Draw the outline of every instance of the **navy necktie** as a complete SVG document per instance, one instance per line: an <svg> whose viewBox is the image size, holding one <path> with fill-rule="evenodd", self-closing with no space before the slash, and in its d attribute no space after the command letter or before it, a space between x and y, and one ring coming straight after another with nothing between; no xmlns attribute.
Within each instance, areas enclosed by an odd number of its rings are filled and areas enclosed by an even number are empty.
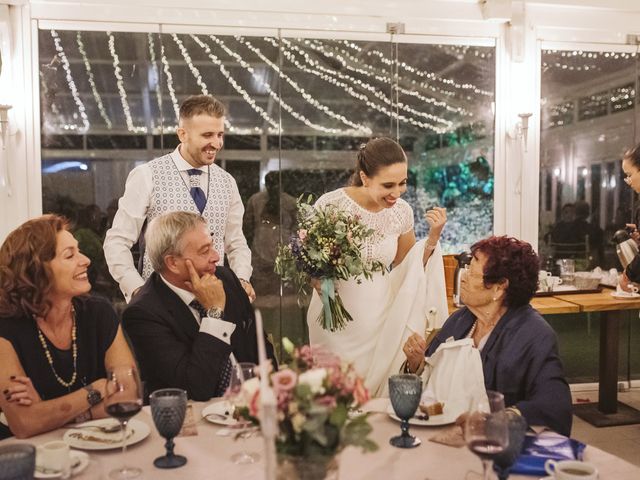
<svg viewBox="0 0 640 480"><path fill-rule="evenodd" d="M225 394L230 382L232 370L232 363L229 355L224 362L223 367L221 371L219 381L216 390L215 397L221 397ZM189 305L197 311L200 315L201 319L207 317L207 311L201 303L194 298Z"/></svg>
<svg viewBox="0 0 640 480"><path fill-rule="evenodd" d="M201 215L206 205L207 200L203 190L200 186L199 177L203 172L198 169L188 169L187 172L189 176L190 186L190 193Z"/></svg>

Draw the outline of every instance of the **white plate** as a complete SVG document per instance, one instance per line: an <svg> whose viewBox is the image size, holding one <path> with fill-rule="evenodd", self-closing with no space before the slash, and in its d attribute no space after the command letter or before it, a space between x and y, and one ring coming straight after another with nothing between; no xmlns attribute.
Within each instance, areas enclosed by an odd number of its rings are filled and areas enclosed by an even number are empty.
<svg viewBox="0 0 640 480"><path fill-rule="evenodd" d="M228 400L221 400L207 406L202 410L201 414L203 418L210 422L218 425L231 426L237 424L237 421L233 416L234 407Z"/></svg>
<svg viewBox="0 0 640 480"><path fill-rule="evenodd" d="M80 429L71 428L63 434L63 440L72 447L87 450L104 450L122 448L122 433L118 431L111 433L105 433L95 429L84 428ZM136 419L132 419L128 422L127 431L128 435L126 443L127 446L140 442L150 434L150 427L145 423ZM110 418L107 418L83 423L83 427L91 425L102 426L113 424L114 420Z"/></svg>
<svg viewBox="0 0 640 480"><path fill-rule="evenodd" d="M640 297L640 294L635 292L616 292L611 292L611 296L618 299L632 299Z"/></svg>
<svg viewBox="0 0 640 480"><path fill-rule="evenodd" d="M443 410L443 414L439 415L430 416L428 420L423 420L419 418L413 417L409 420L409 425L424 426L439 426L448 425L454 423L459 415L459 413L456 414L451 412L446 412L446 405ZM401 421L399 417L396 416L394 411L392 405L389 405L387 409L388 415L393 419L397 421Z"/></svg>
<svg viewBox="0 0 640 480"><path fill-rule="evenodd" d="M70 450L71 464L71 477L85 470L89 464L89 456L87 453L75 450ZM46 472L39 468L37 464L37 456L36 459L36 469L34 474L34 478L39 479L55 479L60 478L61 474L60 472Z"/></svg>

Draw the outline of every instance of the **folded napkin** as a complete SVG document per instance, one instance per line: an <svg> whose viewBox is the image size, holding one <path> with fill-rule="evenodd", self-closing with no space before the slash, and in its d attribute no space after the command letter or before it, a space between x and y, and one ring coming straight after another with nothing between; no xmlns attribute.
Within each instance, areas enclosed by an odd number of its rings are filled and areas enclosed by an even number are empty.
<svg viewBox="0 0 640 480"><path fill-rule="evenodd" d="M546 476L545 463L548 459L561 460L582 460L584 450L587 446L585 444L576 440L566 437L554 432L546 431L538 435L525 436L522 452L509 472L518 474L529 475Z"/></svg>

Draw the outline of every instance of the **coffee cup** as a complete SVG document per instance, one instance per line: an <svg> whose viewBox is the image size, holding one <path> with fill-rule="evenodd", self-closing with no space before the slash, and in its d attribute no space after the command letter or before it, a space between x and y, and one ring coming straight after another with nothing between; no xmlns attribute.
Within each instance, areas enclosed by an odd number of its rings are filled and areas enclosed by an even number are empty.
<svg viewBox="0 0 640 480"><path fill-rule="evenodd" d="M539 273L539 280L542 281L548 277L549 277L553 274L551 272L543 270L540 270Z"/></svg>
<svg viewBox="0 0 640 480"><path fill-rule="evenodd" d="M557 461L550 459L545 462L545 470L554 480L596 480L598 477L598 471L593 465L584 462L569 460Z"/></svg>
<svg viewBox="0 0 640 480"><path fill-rule="evenodd" d="M70 449L68 444L62 441L52 441L47 443L37 446L36 463L38 469L54 472L59 472L60 478L65 479L70 477L71 464Z"/></svg>
<svg viewBox="0 0 640 480"><path fill-rule="evenodd" d="M550 275L540 280L540 286L543 291L549 292L554 291L557 287L563 283L562 279L556 276L552 276Z"/></svg>

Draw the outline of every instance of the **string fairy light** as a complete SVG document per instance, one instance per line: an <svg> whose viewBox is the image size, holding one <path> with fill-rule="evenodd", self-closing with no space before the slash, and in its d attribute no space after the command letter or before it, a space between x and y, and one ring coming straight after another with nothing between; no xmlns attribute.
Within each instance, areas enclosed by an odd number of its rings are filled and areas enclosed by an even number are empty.
<svg viewBox="0 0 640 480"><path fill-rule="evenodd" d="M155 88L159 111L162 116L163 108L162 93L159 85L160 79L157 69L157 60L155 52L155 44L152 33L147 33L150 58L151 64L155 74L157 80L156 89Z"/></svg>
<svg viewBox="0 0 640 480"><path fill-rule="evenodd" d="M350 75L340 73L332 69L324 67L310 57L306 51L283 38L283 42L300 53L308 64L312 65L321 71L333 76L337 76L343 80L350 83L355 84L364 89L370 92L381 101L391 107L398 107L414 115L422 117L429 120L444 124L449 129L453 127L453 123L449 120L429 113L419 111L404 103L398 102L394 105L392 101L377 88L369 83L356 78ZM384 83L390 83L388 81Z"/></svg>
<svg viewBox="0 0 640 480"><path fill-rule="evenodd" d="M408 123L417 127L431 130L437 133L445 133L447 129L428 123L422 122L410 117L395 112L390 109L372 102L367 96L357 91L352 87L352 83L371 92L377 98L384 103L391 105L390 100L373 87L357 79L353 79L353 82L339 80L333 77L336 75L342 79L345 75L330 71L331 75L321 72L322 67L309 57L308 53L300 49L303 56L306 62L319 68L319 70L307 67L297 60L294 53L287 49L283 49L283 55L294 65L302 71L310 73L343 90L349 95L361 101L370 107L384 114L397 118L404 123ZM277 42L270 37L264 37L265 40L278 48Z"/></svg>
<svg viewBox="0 0 640 480"><path fill-rule="evenodd" d="M65 72L65 78L83 123L82 130L84 132L88 131L90 127L90 123L86 111L85 106L81 99L77 88L72 76L69 61L65 53L59 36L56 31L52 29L50 33L54 41L56 51ZM80 126L67 125L62 128L73 130L80 130Z"/></svg>
<svg viewBox="0 0 640 480"><path fill-rule="evenodd" d="M339 54L334 54L327 50L327 45L317 40L313 41L306 40L304 44L327 57L334 58L340 62L343 66L353 72L373 78L378 81L385 83L389 83L393 80L387 75L386 70L380 70L350 54L347 50L338 48ZM400 93L414 97L423 102L431 104L437 107L443 108L453 113L469 116L474 115L462 107L456 106L452 106L448 103L434 98L425 96L415 89L407 89L396 83L395 86ZM411 84L417 83L414 79ZM359 67L354 67L355 63Z"/></svg>
<svg viewBox="0 0 640 480"><path fill-rule="evenodd" d="M100 114L104 121L108 129L112 129L112 123L108 115L96 86L90 63L87 56L80 31L78 31L76 35L77 45L83 61L92 93Z"/></svg>
<svg viewBox="0 0 640 480"><path fill-rule="evenodd" d="M223 41L212 35L209 37L229 55L236 59L240 65L252 75L262 86L269 95L272 98L282 106L282 108L295 118L314 130L321 131L327 133L343 135L371 135L371 130L363 125L356 124L328 109L328 107L320 105L317 101L307 94L305 100L310 104L322 111L328 115L338 119L353 128L349 130L325 127L312 122L302 114L296 111L275 92L271 88L271 86L255 73L255 70L237 53L228 48Z"/></svg>
<svg viewBox="0 0 640 480"><path fill-rule="evenodd" d="M371 135L372 132L370 128L364 125L352 122L342 115L340 115L321 103L284 72L273 62L264 55L261 50L239 36L235 36L236 40L258 56L264 62L274 70L280 79L283 79L311 105L329 116L335 118L359 131L364 135Z"/></svg>
<svg viewBox="0 0 640 480"><path fill-rule="evenodd" d="M443 77L433 72L426 71L415 67L404 62L400 62L399 67L404 70L409 72L419 77L438 82L460 90L468 90L480 95L493 97L493 92L482 89L470 83L459 83L452 79ZM376 49L363 51L362 47L352 42L346 41L342 41L342 43L352 49L369 56L377 57L380 61L386 65L392 65L392 60L386 57L384 53ZM448 95L452 95L456 93L444 89L440 92ZM433 85L425 83L419 84L425 87L435 89Z"/></svg>
<svg viewBox="0 0 640 480"><path fill-rule="evenodd" d="M251 97L245 89L241 87L235 79L231 75L218 57L212 52L211 48L196 36L195 35L191 35L194 41L203 49L210 59L219 69L233 88L238 92L254 111L260 115L272 128L277 129L279 124L261 107Z"/></svg>
<svg viewBox="0 0 640 480"><path fill-rule="evenodd" d="M175 122L177 123L179 120L179 106L175 90L173 83L173 77L170 70L168 61L166 57L164 45L161 41L161 49L160 53L161 57L161 61L163 65L163 70L165 74L167 83L167 88L172 104L175 116Z"/></svg>
<svg viewBox="0 0 640 480"><path fill-rule="evenodd" d="M108 39L108 48L113 61L114 75L116 78L116 82L122 106L124 112L127 129L132 132L144 133L148 132L146 127L138 127L134 126L126 91L124 87L124 80L121 71L119 57L115 49L115 36L109 31L106 32Z"/></svg>

